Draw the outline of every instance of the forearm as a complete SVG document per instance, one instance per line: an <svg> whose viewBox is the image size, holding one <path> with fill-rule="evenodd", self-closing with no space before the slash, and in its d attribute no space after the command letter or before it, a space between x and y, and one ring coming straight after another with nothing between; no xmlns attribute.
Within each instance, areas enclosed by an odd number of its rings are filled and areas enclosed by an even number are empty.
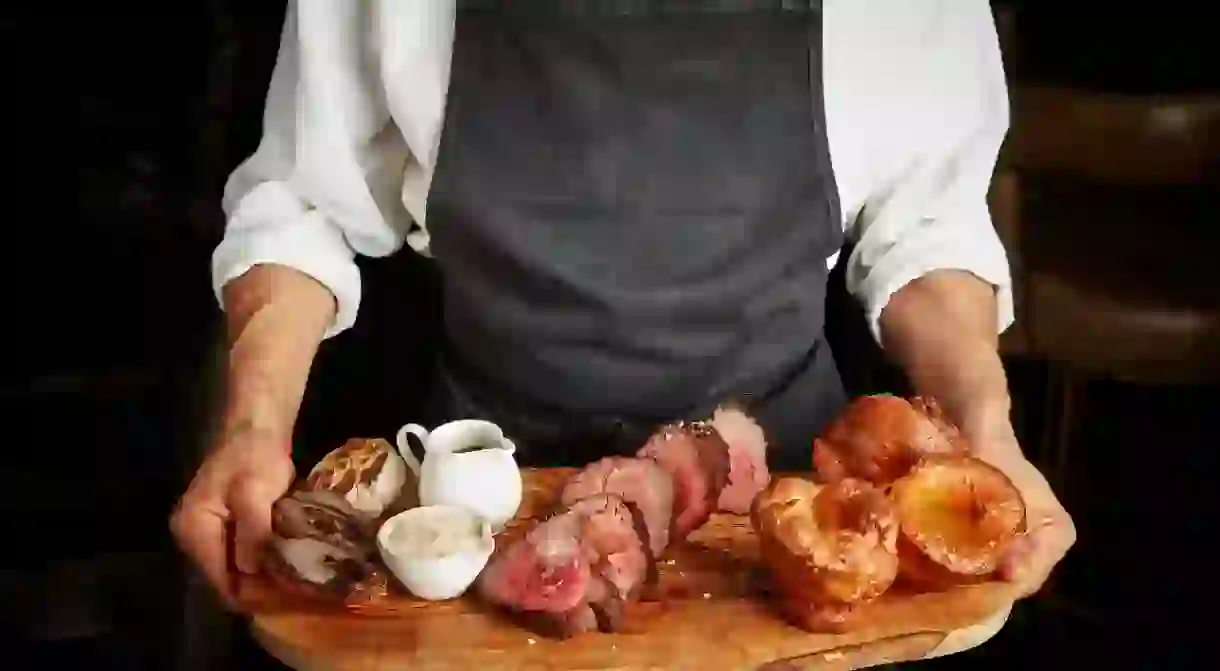
<svg viewBox="0 0 1220 671"><path fill-rule="evenodd" d="M904 370L918 393L935 397L958 424L976 449L1003 453L986 456L1009 458L1019 449L1012 433L1010 418L1011 403L1005 371L999 355L995 291L993 286L967 272L946 270L931 273L908 284L892 296L879 318L882 343L889 357Z"/></svg>
<svg viewBox="0 0 1220 671"><path fill-rule="evenodd" d="M332 293L311 277L285 266L260 264L224 286L228 347L228 364L225 409L221 430L253 429L289 442L314 357L327 329L334 320L336 305Z"/></svg>

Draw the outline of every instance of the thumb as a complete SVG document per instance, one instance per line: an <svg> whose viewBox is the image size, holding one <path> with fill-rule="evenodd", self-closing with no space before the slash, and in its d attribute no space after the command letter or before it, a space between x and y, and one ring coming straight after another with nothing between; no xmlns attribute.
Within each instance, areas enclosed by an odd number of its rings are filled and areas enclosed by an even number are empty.
<svg viewBox="0 0 1220 671"><path fill-rule="evenodd" d="M235 523L234 544L235 561L239 570L250 575L258 571L260 555L272 534L272 507L275 501L285 493L291 480L290 476L285 479L270 477L245 477L235 481L230 492L229 508Z"/></svg>

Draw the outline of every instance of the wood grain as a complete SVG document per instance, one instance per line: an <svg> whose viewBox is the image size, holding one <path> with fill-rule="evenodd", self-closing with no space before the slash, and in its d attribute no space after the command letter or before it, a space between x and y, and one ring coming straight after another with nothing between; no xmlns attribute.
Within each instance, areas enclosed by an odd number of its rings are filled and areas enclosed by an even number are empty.
<svg viewBox="0 0 1220 671"><path fill-rule="evenodd" d="M1002 628L1013 598L1009 586L992 582L947 592L918 594L894 589L871 607L852 631L841 634L811 634L785 623L768 606L766 577L757 565L757 543L745 517L718 514L662 565L663 601L635 604L628 613L628 630L614 635L590 634L565 641L547 640L518 627L471 596L449 602L427 603L403 596L355 613L305 601L262 579L244 579L240 598L250 614L253 633L268 652L300 671L375 671L404 668L441 671L516 669L848 669L948 654L980 645ZM526 493L518 518L497 542L501 548L549 508L556 489L571 471L556 469L526 472Z"/></svg>

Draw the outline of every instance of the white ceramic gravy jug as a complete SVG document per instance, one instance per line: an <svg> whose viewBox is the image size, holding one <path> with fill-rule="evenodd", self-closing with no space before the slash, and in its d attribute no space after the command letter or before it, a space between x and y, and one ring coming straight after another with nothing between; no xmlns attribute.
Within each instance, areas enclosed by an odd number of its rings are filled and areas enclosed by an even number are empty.
<svg viewBox="0 0 1220 671"><path fill-rule="evenodd" d="M409 424L401 428L396 435L397 448L407 465L418 476L420 505L458 505L467 507L482 516L494 531L499 531L515 514L522 499L522 479L514 457L515 446L496 424L482 420L466 419L443 424L431 431L417 424ZM423 445L424 453L422 463L416 457L409 443L410 434L416 436Z"/></svg>

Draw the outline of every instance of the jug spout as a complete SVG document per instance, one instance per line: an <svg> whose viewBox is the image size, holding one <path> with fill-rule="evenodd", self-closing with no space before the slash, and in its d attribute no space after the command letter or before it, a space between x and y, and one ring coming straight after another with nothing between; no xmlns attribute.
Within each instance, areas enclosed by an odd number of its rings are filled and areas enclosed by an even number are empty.
<svg viewBox="0 0 1220 671"><path fill-rule="evenodd" d="M493 445L486 445L462 451L462 453L476 454L479 453L487 453L498 454L506 456L511 456L515 455L515 446L511 440L504 438L498 443Z"/></svg>

